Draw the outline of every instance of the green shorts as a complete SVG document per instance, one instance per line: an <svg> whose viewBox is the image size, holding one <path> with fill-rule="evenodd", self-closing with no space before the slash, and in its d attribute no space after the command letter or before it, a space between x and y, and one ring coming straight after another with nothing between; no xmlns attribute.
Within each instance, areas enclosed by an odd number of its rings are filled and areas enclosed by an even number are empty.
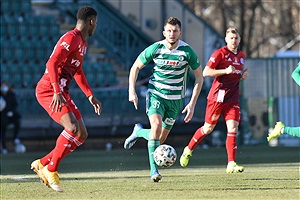
<svg viewBox="0 0 300 200"><path fill-rule="evenodd" d="M158 114L162 116L162 126L167 129L171 130L179 113L180 113L182 106L182 99L178 100L167 100L156 95L148 92L147 94L146 101L146 112L148 116L149 116L153 114Z"/></svg>

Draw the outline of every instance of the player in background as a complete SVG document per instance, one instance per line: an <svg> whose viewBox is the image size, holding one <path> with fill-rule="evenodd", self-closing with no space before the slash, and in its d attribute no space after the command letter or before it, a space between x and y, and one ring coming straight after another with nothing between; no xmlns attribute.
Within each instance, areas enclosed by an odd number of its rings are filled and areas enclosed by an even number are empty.
<svg viewBox="0 0 300 200"><path fill-rule="evenodd" d="M285 126L283 122L279 121L280 122L277 122L274 128L268 135L267 140L268 142L278 137L282 134L287 134L293 136L300 137L300 127L291 127ZM292 73L292 75L291 75L294 81L300 86L300 62L299 62L296 68Z"/></svg>
<svg viewBox="0 0 300 200"><path fill-rule="evenodd" d="M180 164L183 168L187 166L193 151L199 143L203 140L205 136L211 133L214 129L221 115L223 115L226 122L227 129L226 150L227 150L228 162L226 172L229 173L244 172L244 167L237 165L235 161L236 157L236 151L237 147L236 140L236 136L238 132L238 127L240 120L239 86L240 82L248 77L247 69L243 70L243 66L245 61L245 55L242 51L238 50L239 43L241 38L237 30L233 28L227 28L225 40L227 45L215 51L211 56L206 66L203 71L203 76L215 77L207 98L207 105L205 117L205 122L203 126L196 130L188 145L184 149L182 156L180 158Z"/></svg>
<svg viewBox="0 0 300 200"><path fill-rule="evenodd" d="M13 143L16 149L17 145L23 145L21 141L18 137L20 132L21 120L21 116L17 109L18 107L18 101L17 96L13 88L8 82L4 81L1 84L1 92L0 97L1 103L1 107L0 111L1 115L1 134L2 154L7 154L8 152L6 145L6 140L7 140L6 136L7 128L11 123L14 126L13 131Z"/></svg>
<svg viewBox="0 0 300 200"><path fill-rule="evenodd" d="M165 141L170 132L181 109L185 95L187 76L191 67L195 76L195 83L190 101L181 112L186 114L184 121L187 123L192 119L196 103L202 87L203 81L202 68L195 52L188 44L180 40L181 33L181 23L177 18L171 17L165 21L163 34L165 39L157 42L146 48L138 57L131 68L129 78L129 101L134 103L135 109L138 109L138 98L135 89L136 81L140 70L151 61L154 61L155 65L153 69L153 74L149 79L146 103L146 111L150 123L151 129L143 129L141 124L136 124L131 135L125 141L124 148L129 149L134 145L138 138L142 137L148 140L148 151L150 167L150 179L155 182L160 181L162 177L159 173L156 165L154 161L153 153L156 148Z"/></svg>
<svg viewBox="0 0 300 200"><path fill-rule="evenodd" d="M58 41L46 65L45 73L38 83L36 89L36 96L39 103L47 112L53 120L63 126L64 129L56 140L56 145L52 151L43 157L32 162L31 167L38 175L45 184L58 192L64 191L59 181L58 168L60 163L64 157L84 143L88 135L85 125L80 112L76 106L69 93L69 86L73 78L86 96L94 108L96 114L100 115L102 108L101 103L94 95L88 83L82 68L82 64L87 47L86 39L94 34L97 24L97 13L92 7L81 7L77 13L77 21L75 29L64 34Z"/></svg>

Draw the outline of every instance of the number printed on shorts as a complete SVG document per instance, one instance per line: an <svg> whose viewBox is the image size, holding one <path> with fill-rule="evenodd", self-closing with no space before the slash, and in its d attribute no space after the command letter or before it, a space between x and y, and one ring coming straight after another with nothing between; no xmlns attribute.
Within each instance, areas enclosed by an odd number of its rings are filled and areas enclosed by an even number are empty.
<svg viewBox="0 0 300 200"><path fill-rule="evenodd" d="M160 102L156 100L154 100L152 104L152 107L157 109L158 108L160 107Z"/></svg>

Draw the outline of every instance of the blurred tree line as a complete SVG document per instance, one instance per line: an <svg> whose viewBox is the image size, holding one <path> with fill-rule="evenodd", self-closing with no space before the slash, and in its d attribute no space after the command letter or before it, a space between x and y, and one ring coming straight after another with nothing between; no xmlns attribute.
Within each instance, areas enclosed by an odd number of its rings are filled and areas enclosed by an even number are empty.
<svg viewBox="0 0 300 200"><path fill-rule="evenodd" d="M242 40L241 41L240 48L246 53L247 57L270 57L280 50L300 50L300 18L299 14L300 4L300 0L182 0L186 5L195 12L195 14L203 19L214 28L223 36L226 30L230 26L237 28L241 35Z"/></svg>

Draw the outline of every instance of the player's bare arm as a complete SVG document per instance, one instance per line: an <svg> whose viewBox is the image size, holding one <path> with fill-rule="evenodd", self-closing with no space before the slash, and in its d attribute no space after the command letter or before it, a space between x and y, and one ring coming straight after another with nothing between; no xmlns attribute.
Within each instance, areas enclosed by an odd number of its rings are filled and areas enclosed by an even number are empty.
<svg viewBox="0 0 300 200"><path fill-rule="evenodd" d="M93 106L96 114L99 115L101 114L102 110L102 105L100 101L93 95L89 96L88 98L90 102Z"/></svg>
<svg viewBox="0 0 300 200"><path fill-rule="evenodd" d="M206 77L213 77L220 76L228 74L230 74L234 73L235 69L236 68L231 65L230 64L227 68L223 69L212 69L212 68L208 66L207 65L203 71L203 76Z"/></svg>
<svg viewBox="0 0 300 200"><path fill-rule="evenodd" d="M187 113L184 119L185 123L187 123L192 119L194 112L195 107L197 102L197 100L201 91L203 83L203 77L202 68L200 65L196 70L192 71L194 72L195 80L195 82L191 98L190 102L187 104L182 112L183 113Z"/></svg>
<svg viewBox="0 0 300 200"><path fill-rule="evenodd" d="M133 103L136 110L138 109L138 98L135 90L136 82L138 75L139 71L144 67L144 65L141 61L138 57L131 68L129 76L129 101Z"/></svg>
<svg viewBox="0 0 300 200"><path fill-rule="evenodd" d="M242 80L246 80L248 77L248 69L247 67L244 71L243 69L243 73L241 78Z"/></svg>

